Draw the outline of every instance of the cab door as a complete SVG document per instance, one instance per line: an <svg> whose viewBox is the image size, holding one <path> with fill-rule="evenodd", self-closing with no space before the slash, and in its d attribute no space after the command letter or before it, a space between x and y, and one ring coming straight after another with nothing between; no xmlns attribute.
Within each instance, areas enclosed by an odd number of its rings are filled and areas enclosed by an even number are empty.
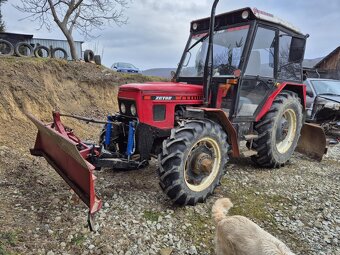
<svg viewBox="0 0 340 255"><path fill-rule="evenodd" d="M247 119L254 119L256 113L270 93L275 89L275 65L277 42L276 40L277 36L277 31L274 29L259 25L257 28L255 38L249 51L249 55L244 74L238 93L239 96L236 111L236 118Z"/></svg>

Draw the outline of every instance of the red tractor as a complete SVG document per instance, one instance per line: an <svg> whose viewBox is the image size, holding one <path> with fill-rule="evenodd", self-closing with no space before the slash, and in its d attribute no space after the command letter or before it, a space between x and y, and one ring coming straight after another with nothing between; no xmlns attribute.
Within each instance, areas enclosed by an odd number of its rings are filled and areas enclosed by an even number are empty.
<svg viewBox="0 0 340 255"><path fill-rule="evenodd" d="M74 135L72 131L64 127L59 119L62 114L55 112L53 123L46 125L29 115L39 130L35 147L31 151L33 155L44 156L90 208L90 216L101 208L101 200L95 195L93 170L108 167L115 169L138 169L146 166L151 157L158 157L160 185L164 192L176 203L182 205L194 205L205 200L219 184L230 156L240 157L239 143L246 140L247 150L242 154L250 157L257 165L272 168L282 167L291 157L297 146L304 122L306 95L306 89L303 83L302 62L304 55L307 36L288 23L268 13L255 9L245 8L215 16L215 8L219 0L215 0L210 17L191 22L190 35L172 82L160 82L140 84L129 84L120 86L118 97L120 113L109 116L101 133L98 145L86 144ZM325 139L322 129L316 126L304 125L300 150L321 160L325 148Z"/></svg>

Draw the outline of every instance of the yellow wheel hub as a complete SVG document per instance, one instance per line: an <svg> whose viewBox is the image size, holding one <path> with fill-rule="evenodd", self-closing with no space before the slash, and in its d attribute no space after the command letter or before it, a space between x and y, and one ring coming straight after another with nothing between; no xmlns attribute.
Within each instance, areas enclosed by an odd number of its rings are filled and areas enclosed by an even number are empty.
<svg viewBox="0 0 340 255"><path fill-rule="evenodd" d="M281 132L281 134L279 134L282 139L277 139L276 147L279 153L283 154L287 152L291 147L294 141L296 134L297 121L297 117L295 111L291 109L287 109L283 114L281 121L280 121L279 125L281 125L277 130L276 132Z"/></svg>
<svg viewBox="0 0 340 255"><path fill-rule="evenodd" d="M221 161L221 152L218 143L213 139L209 137L204 137L198 141L191 147L187 156L184 171L184 176L186 184L191 191L199 192L204 190L210 186L213 182L217 176L219 172Z"/></svg>

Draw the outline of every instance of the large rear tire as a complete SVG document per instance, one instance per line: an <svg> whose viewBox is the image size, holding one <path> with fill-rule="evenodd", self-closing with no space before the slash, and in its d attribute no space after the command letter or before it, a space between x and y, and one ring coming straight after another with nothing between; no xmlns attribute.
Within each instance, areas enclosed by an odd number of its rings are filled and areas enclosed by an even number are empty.
<svg viewBox="0 0 340 255"><path fill-rule="evenodd" d="M225 166L228 160L228 150L227 135L223 130L221 126L216 123L209 120L191 120L173 129L170 138L164 141L162 151L158 156L159 164L160 186L167 195L176 203L182 205L194 205L205 200L214 190L220 183L221 178L225 172Z"/></svg>
<svg viewBox="0 0 340 255"><path fill-rule="evenodd" d="M258 138L254 140L253 147L258 153L257 155L252 157L252 160L260 166L271 168L277 168L283 166L291 157L297 145L299 139L303 121L302 106L299 98L296 93L289 91L283 91L277 96L268 112L260 121L255 124L254 128L258 134Z"/></svg>

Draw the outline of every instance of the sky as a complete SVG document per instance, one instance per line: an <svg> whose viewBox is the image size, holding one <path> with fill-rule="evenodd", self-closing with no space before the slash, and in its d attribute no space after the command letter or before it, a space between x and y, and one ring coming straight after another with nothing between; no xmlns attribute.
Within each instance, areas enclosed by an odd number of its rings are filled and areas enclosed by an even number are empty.
<svg viewBox="0 0 340 255"><path fill-rule="evenodd" d="M83 50L90 48L102 56L102 63L109 67L115 62L129 62L142 69L176 67L179 61L189 35L189 26L191 21L197 19L209 16L212 0L131 0L129 7L125 10L125 14L128 18L128 24L119 27L115 25L107 26L93 32L95 38L87 39L75 32L74 39L84 41ZM239 0L235 1L227 0L220 0L216 14L250 6L271 13L295 25L305 34L310 34L307 44L305 58L311 59L325 56L340 45L340 0L334 0L321 1L317 0L247 0ZM9 0L2 8L4 18L8 32L32 34L37 38L65 39L63 35L56 26L50 32L43 28L39 30L40 25L36 22L27 19L21 20L29 15L20 12L13 7L20 0Z"/></svg>

